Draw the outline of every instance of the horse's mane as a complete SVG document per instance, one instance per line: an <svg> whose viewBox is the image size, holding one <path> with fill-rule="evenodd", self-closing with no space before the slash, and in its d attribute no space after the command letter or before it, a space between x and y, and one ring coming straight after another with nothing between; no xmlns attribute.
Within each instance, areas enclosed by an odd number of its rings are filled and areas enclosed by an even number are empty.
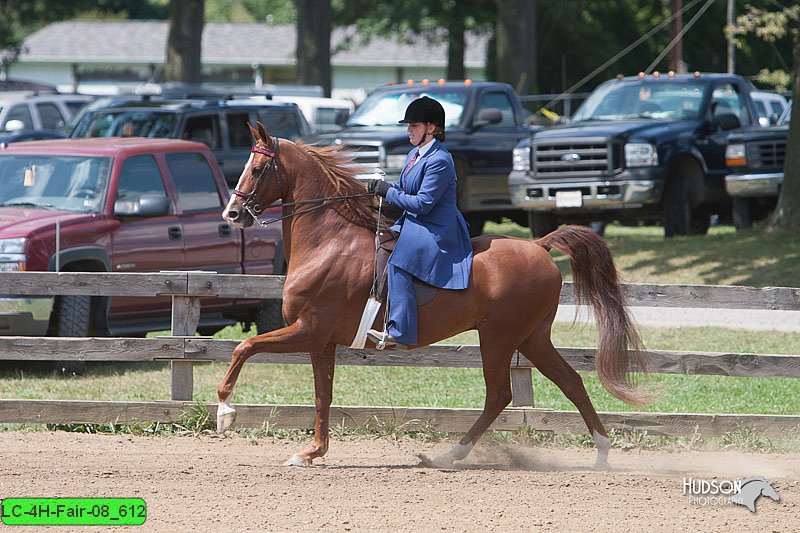
<svg viewBox="0 0 800 533"><path fill-rule="evenodd" d="M366 192L364 184L354 176L362 170L357 166L350 165L355 158L350 151L339 146L321 146L295 141L296 145L313 159L321 169L333 187L337 196L345 196L362 194ZM346 200L334 206L341 206L345 208L333 207L339 214L354 224L374 231L379 218L374 197L362 197ZM385 228L391 223L381 215L380 226Z"/></svg>

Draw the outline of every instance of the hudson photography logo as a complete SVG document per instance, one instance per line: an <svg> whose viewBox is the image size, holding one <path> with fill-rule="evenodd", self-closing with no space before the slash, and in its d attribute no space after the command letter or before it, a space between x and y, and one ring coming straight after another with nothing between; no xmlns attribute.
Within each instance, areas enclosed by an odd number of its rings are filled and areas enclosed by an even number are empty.
<svg viewBox="0 0 800 533"><path fill-rule="evenodd" d="M733 480L721 479L698 479L690 477L685 477L682 482L683 494L689 496L689 502L694 505L711 506L727 506L740 505L746 507L752 512L756 512L756 502L760 496L765 496L777 502L781 498L768 481L762 477L750 477Z"/></svg>

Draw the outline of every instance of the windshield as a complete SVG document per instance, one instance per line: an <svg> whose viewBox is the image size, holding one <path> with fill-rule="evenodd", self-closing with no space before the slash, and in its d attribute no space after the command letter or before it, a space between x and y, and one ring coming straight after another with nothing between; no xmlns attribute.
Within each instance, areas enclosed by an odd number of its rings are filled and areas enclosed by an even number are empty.
<svg viewBox="0 0 800 533"><path fill-rule="evenodd" d="M175 113L145 111L126 111L97 112L87 120L81 121L72 133L72 137L135 137L168 138L172 137L177 120Z"/></svg>
<svg viewBox="0 0 800 533"><path fill-rule="evenodd" d="M83 213L101 212L104 205L112 158L103 157L44 155L0 155L0 207L33 207Z"/></svg>
<svg viewBox="0 0 800 533"><path fill-rule="evenodd" d="M434 92L426 91L401 93L397 92L373 94L360 105L347 122L347 126L406 126L397 123L404 118L405 111L410 102L423 96L428 96L441 103L445 111L445 127L455 126L460 123L464 109L466 105L468 96L465 91L452 90L447 92Z"/></svg>
<svg viewBox="0 0 800 533"><path fill-rule="evenodd" d="M676 82L670 79L659 83L649 80L645 82L613 82L602 85L591 94L574 115L573 122L592 120L618 120L644 118L667 120L682 120L698 118L706 84L699 82Z"/></svg>

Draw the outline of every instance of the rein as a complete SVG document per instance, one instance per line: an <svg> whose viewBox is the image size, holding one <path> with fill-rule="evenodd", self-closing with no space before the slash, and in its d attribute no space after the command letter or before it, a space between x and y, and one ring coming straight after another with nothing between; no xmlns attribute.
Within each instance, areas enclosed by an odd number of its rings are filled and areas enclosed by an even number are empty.
<svg viewBox="0 0 800 533"><path fill-rule="evenodd" d="M264 207L257 202L256 194L262 181L267 173L271 171L274 175L279 187L282 193L283 188L278 171L277 161L278 151L278 138L273 136L275 148L274 152L256 145L252 147L251 152L269 156L271 161L263 168L258 177L251 193L246 193L234 188L231 193L243 199L243 207L253 217L254 221L262 227L295 216L331 206L336 203L350 199L375 196L370 192L348 195L326 197L278 204L272 204L275 206L279 205L287 207L318 203L322 204L311 208L295 211L287 215L265 221L259 219L258 215L264 211Z"/></svg>

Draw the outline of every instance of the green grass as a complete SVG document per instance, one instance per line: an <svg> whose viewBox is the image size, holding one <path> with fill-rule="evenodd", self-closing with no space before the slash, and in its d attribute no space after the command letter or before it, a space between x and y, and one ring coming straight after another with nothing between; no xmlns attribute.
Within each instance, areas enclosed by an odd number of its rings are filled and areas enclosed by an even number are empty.
<svg viewBox="0 0 800 533"><path fill-rule="evenodd" d="M482 407L484 388L480 369L339 366L336 370L334 387L336 404L344 405L468 407ZM0 397L7 398L139 401L165 400L169 398L170 372L168 363L100 363L92 365L90 376L79 378L54 375L48 366L29 366L25 369L13 368L0 369ZM641 383L662 392L657 401L644 410L656 412L800 414L800 380L775 378L740 378L717 376L652 375L642 376ZM641 332L649 349L713 351L744 353L800 354L800 334L765 332L744 332L718 328L660 328L644 327ZM313 403L313 382L309 365L248 364L244 367L232 400L237 403ZM198 401L216 401L215 389L227 368L224 363L196 363L194 375L194 399ZM595 326L556 322L553 337L557 346L595 346ZM533 371L536 406L555 409L575 409L553 384ZM627 411L632 409L605 392L593 372L584 372L583 379L596 408L602 411ZM218 338L240 339L248 336L238 326L219 332ZM447 341L456 344L476 344L476 332L468 332Z"/></svg>
<svg viewBox="0 0 800 533"><path fill-rule="evenodd" d="M798 286L797 275L800 265L800 238L783 233L764 233L757 229L742 232L726 226L712 228L707 236L664 239L662 227L631 228L611 224L605 235L626 282L649 283L730 284L757 286ZM484 390L480 369L463 369L339 366L336 370L333 402L340 405L482 407ZM164 401L169 398L170 374L168 363L109 363L92 363L90 375L80 378L53 375L48 365L0 365L0 398ZM800 414L800 379L665 375L645 375L640 382L662 393L645 411L662 412ZM800 334L703 327L691 328L641 328L647 349L745 353L800 354ZM232 400L237 403L313 403L313 383L310 365L245 364ZM215 391L227 365L220 363L199 363L195 365L194 399L201 402L216 401ZM596 346L595 326L555 323L553 336L556 346ZM535 402L538 407L571 410L575 409L554 385L534 371ZM608 395L591 372L581 374L598 411L624 411L632 409ZM508 223L487 225L487 232L529 238L527 229ZM240 339L250 335L233 326L218 333L217 338ZM447 342L464 344L477 344L476 332L467 332ZM564 256L555 257L568 279L569 263ZM753 443L752 435L732 435L729 440Z"/></svg>
<svg viewBox="0 0 800 533"><path fill-rule="evenodd" d="M741 285L758 287L777 286L796 287L798 283L797 275L800 270L800 239L795 233L777 232L768 233L758 228L738 232L731 226L712 227L706 236L675 237L670 239L663 238L663 228L659 226L626 227L613 224L607 227L605 237L613 252L614 258L625 282L631 283ZM496 233L528 238L528 230L510 222L501 224L487 223L485 233ZM568 277L569 265L566 256L553 254L559 267Z"/></svg>

